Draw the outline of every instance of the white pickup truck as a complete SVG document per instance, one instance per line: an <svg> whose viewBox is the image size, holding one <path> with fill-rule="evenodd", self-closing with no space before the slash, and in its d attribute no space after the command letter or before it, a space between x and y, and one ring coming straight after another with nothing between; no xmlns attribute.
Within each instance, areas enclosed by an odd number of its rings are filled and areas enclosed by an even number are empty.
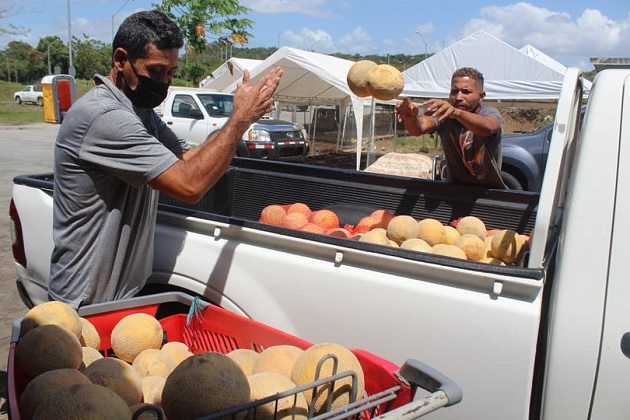
<svg viewBox="0 0 630 420"><path fill-rule="evenodd" d="M253 159L235 159L227 173L198 205L188 206L163 196L158 218L154 272L147 290L182 290L312 342L332 341L372 352L399 364L414 356L437 369L461 386L464 397L460 404L434 414L435 419L630 419L630 287L625 260L630 252L627 240L630 226L630 70L604 70L596 76L581 126L582 84L580 70L572 68L567 72L558 105L541 193L465 187L434 181ZM479 216L489 229L511 229L531 235L530 249L522 266L499 266L266 225L258 222L261 210L269 204L303 202L314 209L345 206L355 210L373 206L419 219L433 217L445 223L466 215ZM14 249L19 289L26 302L36 303L45 299L52 239L52 174L24 176L15 178L10 215L14 225Z"/></svg>
<svg viewBox="0 0 630 420"><path fill-rule="evenodd" d="M14 92L13 96L15 101L18 105L24 103L30 103L39 105L43 105L43 93L41 85L26 85L22 90Z"/></svg>
<svg viewBox="0 0 630 420"><path fill-rule="evenodd" d="M157 110L163 120L173 131L193 145L200 145L213 132L221 128L232 114L233 108L233 95L210 90L183 88L172 88L167 97ZM273 160L296 161L303 160L308 154L310 149L305 130L297 125L290 122L268 118L263 118L253 125L245 132L236 152L236 157L244 157Z"/></svg>

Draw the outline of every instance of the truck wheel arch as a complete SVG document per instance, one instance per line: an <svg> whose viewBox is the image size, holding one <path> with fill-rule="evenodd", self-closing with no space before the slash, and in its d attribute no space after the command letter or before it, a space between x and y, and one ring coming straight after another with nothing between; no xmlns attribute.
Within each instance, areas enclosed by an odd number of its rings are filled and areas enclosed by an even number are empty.
<svg viewBox="0 0 630 420"><path fill-rule="evenodd" d="M22 104L22 101L20 96L18 95L14 97L15 101L18 105Z"/></svg>

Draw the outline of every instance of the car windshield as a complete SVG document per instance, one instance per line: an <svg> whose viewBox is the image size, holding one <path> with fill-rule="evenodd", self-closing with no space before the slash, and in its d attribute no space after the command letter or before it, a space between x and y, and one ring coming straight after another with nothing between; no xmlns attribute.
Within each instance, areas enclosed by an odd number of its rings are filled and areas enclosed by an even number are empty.
<svg viewBox="0 0 630 420"><path fill-rule="evenodd" d="M233 95L215 94L208 94L204 93L202 94L198 94L198 96L205 108L208 113L211 117L227 117L231 116L233 109Z"/></svg>

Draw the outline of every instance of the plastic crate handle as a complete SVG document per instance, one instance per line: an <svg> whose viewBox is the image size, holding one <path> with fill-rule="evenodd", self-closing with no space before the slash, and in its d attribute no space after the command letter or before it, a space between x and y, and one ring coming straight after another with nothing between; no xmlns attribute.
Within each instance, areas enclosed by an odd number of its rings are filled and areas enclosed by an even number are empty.
<svg viewBox="0 0 630 420"><path fill-rule="evenodd" d="M453 381L442 373L431 367L416 359L408 359L403 365L400 370L400 375L411 384L422 388L432 393L441 390L447 395L448 400L447 407L458 403L463 399L463 393L460 387Z"/></svg>

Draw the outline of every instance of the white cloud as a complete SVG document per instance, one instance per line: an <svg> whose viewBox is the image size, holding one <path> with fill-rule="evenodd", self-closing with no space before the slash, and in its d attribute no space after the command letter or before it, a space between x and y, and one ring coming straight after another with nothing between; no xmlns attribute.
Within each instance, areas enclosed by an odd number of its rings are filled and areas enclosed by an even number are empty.
<svg viewBox="0 0 630 420"><path fill-rule="evenodd" d="M576 19L567 13L554 11L547 8L535 6L522 2L503 7L493 6L481 8L480 17L470 20L464 27L463 36L482 29L494 35L517 48L530 44L551 55L564 56L577 56L628 55L630 51L630 15L622 20L613 20L594 9L586 9Z"/></svg>
<svg viewBox="0 0 630 420"><path fill-rule="evenodd" d="M306 28L302 28L302 30L298 33L291 31L286 31L281 35L284 39L288 40L291 45L297 48L307 50L313 50L317 52L325 52L329 53L333 51L334 47L332 38L325 30L313 30Z"/></svg>
<svg viewBox="0 0 630 420"><path fill-rule="evenodd" d="M247 7L256 13L265 14L296 13L321 18L337 18L338 15L325 7L329 0L242 0L241 5Z"/></svg>

